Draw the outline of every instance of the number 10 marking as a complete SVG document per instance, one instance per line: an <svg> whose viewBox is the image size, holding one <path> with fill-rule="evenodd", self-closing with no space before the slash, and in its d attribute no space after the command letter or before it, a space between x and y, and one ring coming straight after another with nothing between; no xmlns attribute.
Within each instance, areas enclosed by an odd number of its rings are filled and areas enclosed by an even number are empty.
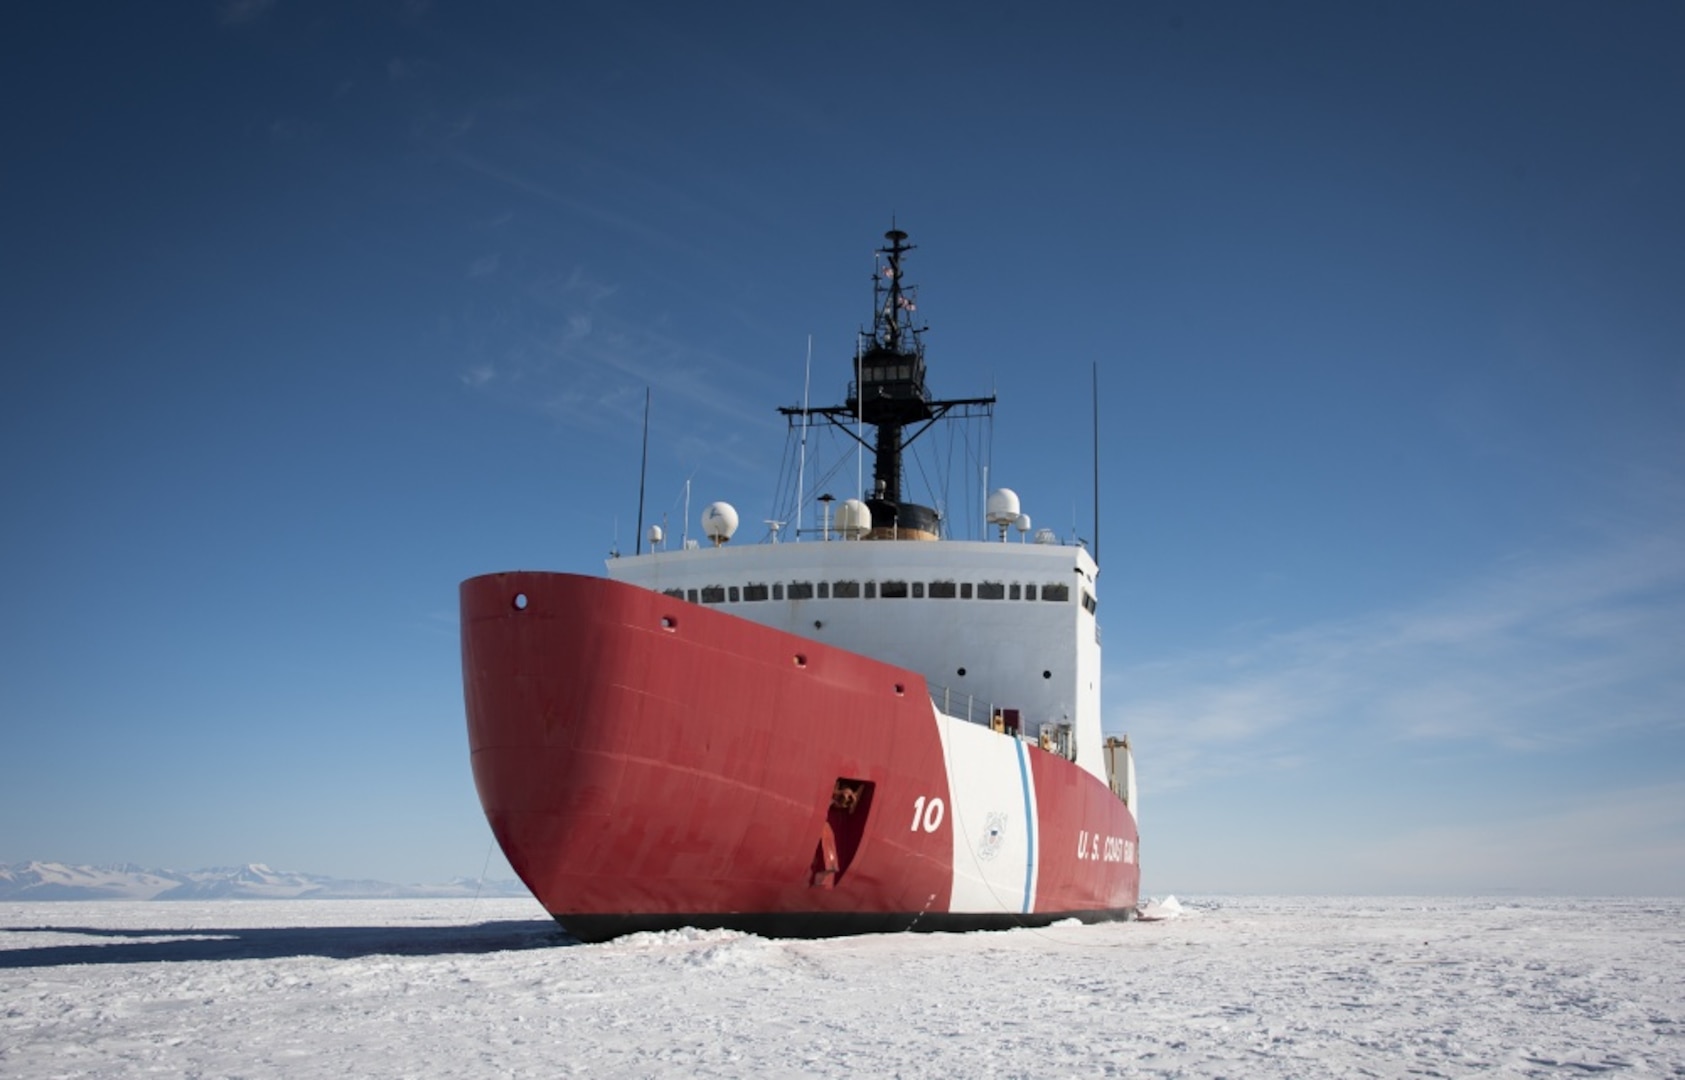
<svg viewBox="0 0 1685 1080"><path fill-rule="evenodd" d="M910 831L934 832L941 826L945 813L945 806L942 798L919 796L915 802L913 819Z"/></svg>

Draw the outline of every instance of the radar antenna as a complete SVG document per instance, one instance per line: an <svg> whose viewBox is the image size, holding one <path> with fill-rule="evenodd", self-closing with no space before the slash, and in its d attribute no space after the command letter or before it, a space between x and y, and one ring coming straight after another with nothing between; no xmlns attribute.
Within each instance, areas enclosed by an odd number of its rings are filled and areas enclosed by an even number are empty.
<svg viewBox="0 0 1685 1080"><path fill-rule="evenodd" d="M914 247L906 243L908 233L893 227L883 235L888 244L876 251L877 261L873 276L874 313L872 331L862 331L845 404L822 408L781 407L778 411L795 424L799 416L823 417L874 453L873 486L867 497L874 538L936 538L939 517L934 509L902 501L903 451L939 419L991 416L995 397L933 400L926 386L922 335L928 327L916 325L917 288L905 281L903 259ZM858 422L875 428L871 443L851 427Z"/></svg>

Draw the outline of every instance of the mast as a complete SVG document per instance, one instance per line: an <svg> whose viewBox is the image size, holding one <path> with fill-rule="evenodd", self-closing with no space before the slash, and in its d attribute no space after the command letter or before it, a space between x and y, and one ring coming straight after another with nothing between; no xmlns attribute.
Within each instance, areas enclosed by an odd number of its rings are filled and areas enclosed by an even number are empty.
<svg viewBox="0 0 1685 1080"><path fill-rule="evenodd" d="M893 227L883 235L887 244L879 249L873 277L874 312L871 332L860 332L847 397L843 405L806 410L806 415L821 416L848 433L874 454L873 484L866 496L876 538L936 538L938 525L936 510L902 500L904 450L937 420L958 409L957 418L991 414L995 397L933 400L927 387L922 335L927 327L915 325L917 289L906 281L902 260L914 247L906 243L908 233ZM804 410L781 407L779 411L792 419ZM859 428L868 425L875 429L870 442Z"/></svg>
<svg viewBox="0 0 1685 1080"><path fill-rule="evenodd" d="M874 325L870 341L860 358L858 380L851 390L850 404L857 405L860 419L876 428L872 500L892 504L900 503L902 432L907 425L933 419L925 378L922 333L926 328L913 326L916 291L903 285L901 257L913 248L905 243L908 234L894 227L884 234L889 245L878 250L880 261L874 277Z"/></svg>

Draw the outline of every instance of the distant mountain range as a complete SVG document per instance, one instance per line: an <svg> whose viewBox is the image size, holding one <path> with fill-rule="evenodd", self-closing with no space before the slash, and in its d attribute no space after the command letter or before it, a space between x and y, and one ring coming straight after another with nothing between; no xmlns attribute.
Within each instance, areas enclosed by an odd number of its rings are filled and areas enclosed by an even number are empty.
<svg viewBox="0 0 1685 1080"><path fill-rule="evenodd" d="M306 899L523 897L530 894L518 880L480 881L460 879L437 885L397 885L371 880L350 880L272 869L262 864L185 871L148 869L128 864L116 866L70 865L47 862L0 864L0 901L280 899Z"/></svg>

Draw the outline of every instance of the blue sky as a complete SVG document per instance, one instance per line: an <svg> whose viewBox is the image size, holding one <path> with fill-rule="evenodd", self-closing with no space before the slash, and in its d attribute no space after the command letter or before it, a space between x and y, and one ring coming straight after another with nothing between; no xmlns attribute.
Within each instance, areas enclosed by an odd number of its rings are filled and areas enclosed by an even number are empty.
<svg viewBox="0 0 1685 1080"><path fill-rule="evenodd" d="M1042 525L1091 529L1090 372L1101 382L1102 589L1108 729L1132 734L1140 765L1147 892L1685 892L1685 72L1685 9L1665 3L962 5L568 5L236 0L172 5L10 6L0 17L7 145L0 204L0 500L9 584L0 614L0 858L193 866L247 862L411 882L479 873L490 844L467 765L454 604L459 579L513 566L591 571L634 534L643 392L652 390L650 515L726 497L755 522L773 502L785 437L775 405L798 403L810 334L816 399L841 399L876 247L892 217L911 234L934 389L952 396L999 393L991 466Z"/></svg>

